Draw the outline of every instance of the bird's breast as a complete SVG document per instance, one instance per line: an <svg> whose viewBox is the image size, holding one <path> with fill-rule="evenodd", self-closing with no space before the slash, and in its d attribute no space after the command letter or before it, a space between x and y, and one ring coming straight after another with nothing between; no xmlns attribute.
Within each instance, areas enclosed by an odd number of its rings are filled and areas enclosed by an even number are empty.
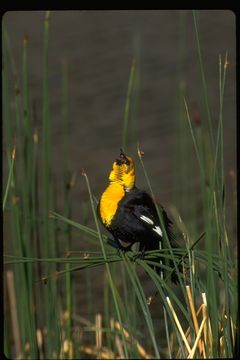
<svg viewBox="0 0 240 360"><path fill-rule="evenodd" d="M123 187L120 185L116 183L111 183L103 193L100 200L99 205L99 214L101 219L103 223L106 227L110 226L111 223L113 218L117 211L119 201L125 196L125 192Z"/></svg>

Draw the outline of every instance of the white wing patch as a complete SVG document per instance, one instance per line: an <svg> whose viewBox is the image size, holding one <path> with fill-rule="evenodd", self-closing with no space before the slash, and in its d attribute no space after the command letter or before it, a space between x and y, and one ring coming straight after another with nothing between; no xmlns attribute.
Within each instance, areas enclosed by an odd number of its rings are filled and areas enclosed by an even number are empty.
<svg viewBox="0 0 240 360"><path fill-rule="evenodd" d="M153 225L154 223L151 219L143 215L139 217L141 218L141 219L149 224Z"/></svg>
<svg viewBox="0 0 240 360"><path fill-rule="evenodd" d="M140 219L141 219L147 223L151 225L154 225L154 223L151 219L146 216L142 215L141 217L140 215ZM162 235L162 231L160 227L161 226L155 226L151 229L160 235L161 237Z"/></svg>
<svg viewBox="0 0 240 360"><path fill-rule="evenodd" d="M152 230L159 234L161 237L162 235L162 231L160 227L158 226L154 226L156 227L152 228Z"/></svg>

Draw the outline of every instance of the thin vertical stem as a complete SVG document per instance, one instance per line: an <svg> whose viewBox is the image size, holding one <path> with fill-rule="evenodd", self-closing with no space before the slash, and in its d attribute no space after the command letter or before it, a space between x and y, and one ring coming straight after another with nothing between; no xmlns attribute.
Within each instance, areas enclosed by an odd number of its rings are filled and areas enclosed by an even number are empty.
<svg viewBox="0 0 240 360"><path fill-rule="evenodd" d="M122 147L124 151L126 151L126 147L128 142L127 139L129 123L130 108L131 100L132 93L135 75L136 68L136 64L135 59L133 59L130 71L129 81L128 84L127 95L124 113L123 135L122 142Z"/></svg>

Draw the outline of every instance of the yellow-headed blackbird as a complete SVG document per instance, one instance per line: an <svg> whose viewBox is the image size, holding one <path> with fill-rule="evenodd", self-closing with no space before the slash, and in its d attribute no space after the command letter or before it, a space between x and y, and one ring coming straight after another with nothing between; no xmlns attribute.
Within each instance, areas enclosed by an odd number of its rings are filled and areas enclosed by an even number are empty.
<svg viewBox="0 0 240 360"><path fill-rule="evenodd" d="M135 186L135 172L133 159L122 151L114 162L109 177L109 184L101 196L98 206L98 215L104 227L113 235L113 239L108 242L117 248L125 251L130 250L134 243L139 243L139 249L144 255L144 251L157 250L164 248L162 242L164 238L164 233L161 227L160 222L153 199L147 192L139 189ZM162 217L169 240L173 242L174 236L171 230L172 223L163 208L161 208ZM159 267L156 267L156 272L160 272ZM172 281L176 280L175 276L172 276ZM160 263L163 263L163 259L159 258ZM157 261L155 256L155 262ZM161 275L163 274L161 269Z"/></svg>

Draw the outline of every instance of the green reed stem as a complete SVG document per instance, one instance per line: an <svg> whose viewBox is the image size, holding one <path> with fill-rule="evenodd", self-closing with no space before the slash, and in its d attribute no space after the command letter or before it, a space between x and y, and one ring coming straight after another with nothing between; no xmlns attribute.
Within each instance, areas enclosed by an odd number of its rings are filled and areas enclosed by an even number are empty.
<svg viewBox="0 0 240 360"><path fill-rule="evenodd" d="M103 255L104 259L106 262L106 268L107 274L113 297L115 307L118 321L119 321L120 326L121 330L120 329L122 339L125 356L128 357L128 352L126 344L126 341L123 332L123 324L119 306L118 301L118 297L119 297L117 289L113 281L109 265L107 262L107 255L105 250L102 236L100 230L99 226L96 212L93 198L91 190L89 181L86 173L82 173L85 178L89 194L90 200L91 205L95 223L97 230L98 235L100 242L101 248Z"/></svg>
<svg viewBox="0 0 240 360"><path fill-rule="evenodd" d="M6 189L4 194L2 210L4 211L5 209L7 198L9 192L9 188L13 177L13 171L15 159L15 154L16 150L15 146L12 151L10 166L9 173L7 181Z"/></svg>
<svg viewBox="0 0 240 360"><path fill-rule="evenodd" d="M207 115L208 122L208 126L210 138L210 144L211 153L213 153L214 145L213 131L212 126L212 122L209 104L208 99L207 85L206 80L203 63L201 46L200 45L200 40L198 26L197 15L197 11L193 9L193 14L194 26L196 42L197 49L201 75L202 82L203 92L205 107Z"/></svg>
<svg viewBox="0 0 240 360"><path fill-rule="evenodd" d="M134 81L136 68L135 60L132 61L128 85L126 102L125 106L124 115L123 132L122 145L124 151L126 151L126 147L128 142L127 140L129 123L130 109L131 100L133 88Z"/></svg>

